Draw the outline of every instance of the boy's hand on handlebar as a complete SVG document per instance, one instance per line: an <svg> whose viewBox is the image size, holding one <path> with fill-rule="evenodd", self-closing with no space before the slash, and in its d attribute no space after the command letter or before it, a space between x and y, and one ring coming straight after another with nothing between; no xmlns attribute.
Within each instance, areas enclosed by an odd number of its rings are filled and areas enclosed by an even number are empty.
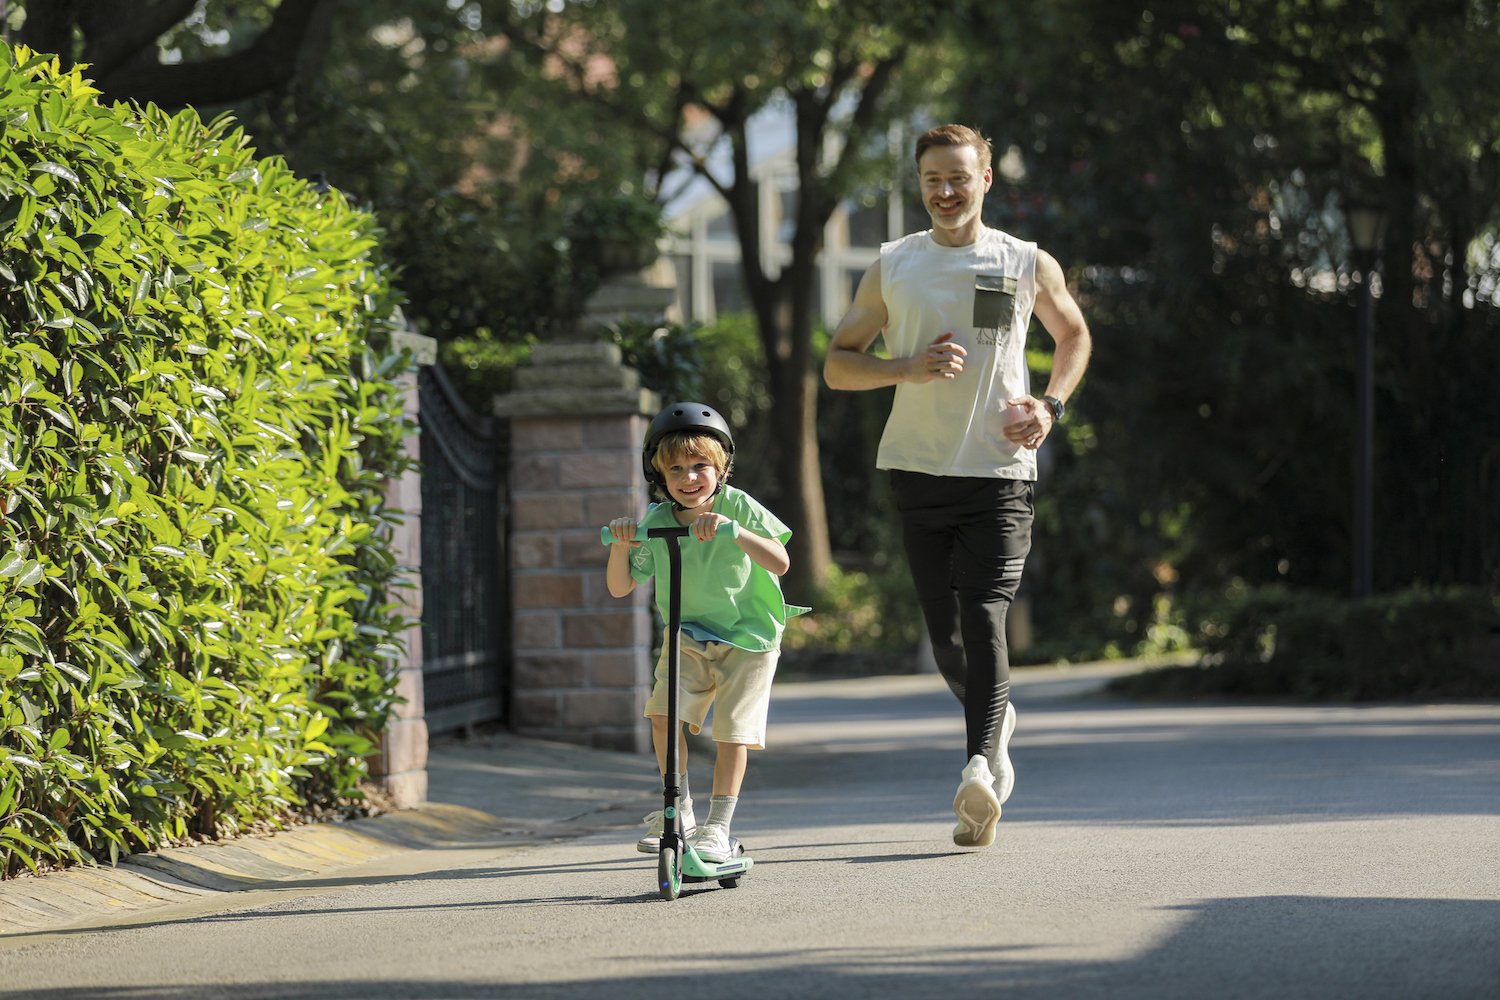
<svg viewBox="0 0 1500 1000"><path fill-rule="evenodd" d="M711 512L706 512L693 520L690 526L694 538L701 542L711 540L717 533L719 525L730 523L730 519L722 515Z"/></svg>
<svg viewBox="0 0 1500 1000"><path fill-rule="evenodd" d="M627 543L633 547L641 546L642 542L634 540L637 529L637 521L629 517L621 517L612 520L609 525L610 530L615 540L614 544Z"/></svg>

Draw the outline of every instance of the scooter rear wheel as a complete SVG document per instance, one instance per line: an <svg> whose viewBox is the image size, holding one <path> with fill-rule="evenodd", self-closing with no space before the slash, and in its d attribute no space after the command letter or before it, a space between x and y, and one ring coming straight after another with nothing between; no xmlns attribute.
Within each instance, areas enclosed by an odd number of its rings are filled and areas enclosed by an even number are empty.
<svg viewBox="0 0 1500 1000"><path fill-rule="evenodd" d="M658 864L658 880L660 897L666 900L675 900L680 893L681 877L677 853L674 848L664 848L659 851Z"/></svg>
<svg viewBox="0 0 1500 1000"><path fill-rule="evenodd" d="M737 888L740 880L738 876L732 877L720 879L719 883L722 888L730 889Z"/></svg>

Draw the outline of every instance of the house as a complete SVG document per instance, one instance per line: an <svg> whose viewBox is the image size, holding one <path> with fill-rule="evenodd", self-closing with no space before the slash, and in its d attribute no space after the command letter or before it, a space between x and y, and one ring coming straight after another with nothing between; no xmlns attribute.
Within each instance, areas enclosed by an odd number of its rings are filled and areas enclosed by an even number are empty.
<svg viewBox="0 0 1500 1000"><path fill-rule="evenodd" d="M676 280L677 295L667 318L681 322L710 322L723 313L749 310L740 270L740 246L729 207L707 180L682 166L665 177L660 189L669 197L664 212L670 233L663 246ZM829 330L843 317L863 272L878 258L881 243L929 226L928 217L914 198L904 197L894 169L891 180L839 205L825 227L815 302L817 313ZM747 130L750 171L758 187L760 235L768 273L773 276L791 260L790 241L797 196L794 123L789 105L773 103L752 119ZM728 178L732 172L728 150L721 143L707 158L717 177ZM892 148L904 148L904 143L893 141Z"/></svg>

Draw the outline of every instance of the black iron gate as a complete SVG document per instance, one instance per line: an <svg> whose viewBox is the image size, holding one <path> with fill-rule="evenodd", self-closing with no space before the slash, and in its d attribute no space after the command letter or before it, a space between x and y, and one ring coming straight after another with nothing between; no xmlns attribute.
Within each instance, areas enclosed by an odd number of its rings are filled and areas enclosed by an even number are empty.
<svg viewBox="0 0 1500 1000"><path fill-rule="evenodd" d="M509 444L508 423L477 415L463 403L439 365L423 366L419 375L423 506L421 522L423 609L423 670L426 723L432 733L492 720L505 720L508 714L510 629L507 562L507 500L505 483Z"/></svg>

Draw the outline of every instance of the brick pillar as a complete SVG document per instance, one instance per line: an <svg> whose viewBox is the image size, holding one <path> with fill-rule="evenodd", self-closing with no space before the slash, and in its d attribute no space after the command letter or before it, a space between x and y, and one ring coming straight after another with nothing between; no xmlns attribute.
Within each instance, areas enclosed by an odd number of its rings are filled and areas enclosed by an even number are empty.
<svg viewBox="0 0 1500 1000"><path fill-rule="evenodd" d="M370 762L371 775L388 791L399 806L406 807L425 801L427 794L427 771L428 736L424 714L422 629L414 624L403 634L406 650L396 665L399 669L397 693L407 700L398 706L381 739L380 751ZM408 620L415 622L421 618L423 603L421 583L421 525L422 503L420 471L413 469L396 479L386 481L386 505L401 512L399 524L392 529L391 548L411 587L394 589L389 596ZM406 333L393 335L393 348L412 348L415 364L433 364L437 342L425 336ZM400 376L404 387L404 413L414 420L420 410L416 365ZM421 460L420 437L414 434L406 439L403 446L411 458Z"/></svg>
<svg viewBox="0 0 1500 1000"><path fill-rule="evenodd" d="M530 365L515 372L516 391L496 399L495 414L511 418L511 591L513 598L512 728L521 734L585 745L648 753L651 747L649 723L642 715L652 676L653 629L649 587L640 587L623 600L608 595L604 571L609 551L600 542L600 529L616 516L642 514L647 497L639 453L648 421L660 406L655 394L638 386L638 373L621 365L619 348L603 343L537 345Z"/></svg>

